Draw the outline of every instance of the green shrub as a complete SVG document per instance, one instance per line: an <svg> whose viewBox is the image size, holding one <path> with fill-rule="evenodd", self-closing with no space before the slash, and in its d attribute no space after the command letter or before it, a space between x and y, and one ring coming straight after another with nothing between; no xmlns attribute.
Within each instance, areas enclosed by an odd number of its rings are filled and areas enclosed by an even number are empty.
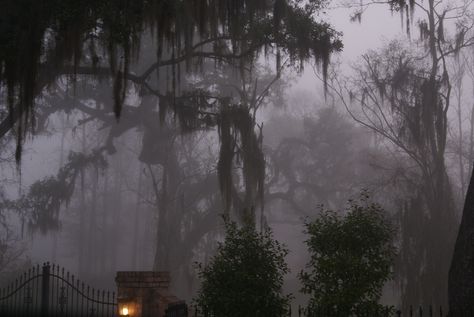
<svg viewBox="0 0 474 317"><path fill-rule="evenodd" d="M394 231L393 226L386 220L383 208L378 204L370 203L367 195L362 193L360 201L349 201L349 205L344 215L322 208L320 215L316 220L306 223L306 232L309 236L306 242L311 257L305 271L301 272L299 276L303 286L302 292L310 295L309 310L315 312L323 310L325 315L344 316L359 315L378 312L387 310L379 302L383 286L392 276L392 264L397 251L393 245Z"/></svg>
<svg viewBox="0 0 474 317"><path fill-rule="evenodd" d="M223 243L219 243L216 253L207 266L198 265L200 277L202 284L195 301L196 306L202 311L206 311L210 316L223 317L240 317L244 316L273 317L283 315L289 310L290 295L283 295L281 291L284 276L289 270L284 258L289 251L277 241L273 239L271 230L267 229L261 233L257 232L252 226L246 226L239 228L235 223L227 222L225 239Z"/></svg>

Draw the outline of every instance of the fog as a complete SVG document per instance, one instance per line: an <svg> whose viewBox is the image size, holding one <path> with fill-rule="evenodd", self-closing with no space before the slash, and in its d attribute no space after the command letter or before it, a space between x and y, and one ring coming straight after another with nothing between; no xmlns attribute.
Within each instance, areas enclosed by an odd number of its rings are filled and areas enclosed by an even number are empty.
<svg viewBox="0 0 474 317"><path fill-rule="evenodd" d="M93 287L114 291L116 271L170 271L171 291L190 304L201 286L196 263L209 263L225 234L223 217L243 224L250 216L256 229L271 228L275 239L287 246L290 272L284 276L283 294L293 293L292 307L306 306L310 295L303 293L299 274L309 261L305 223L319 218L324 207L344 216L351 201L366 193L379 205L396 230L393 243L398 251L392 266L393 273L384 284L380 302L401 309L421 305L448 306L448 273L453 256L462 256L454 251L474 159L473 108L474 64L472 4L458 0L460 8L440 1L436 9L447 17L445 24L437 14L437 41L430 52L430 31L425 10L432 1L425 1L411 9L393 10L385 3L358 7L359 1L332 2L313 15L316 21L327 21L332 29L341 32L342 49L328 49L329 67L325 69L325 55L299 60L304 54L278 43L244 60L197 56L198 61L184 59L174 65L158 66L143 77L153 63L176 58L172 40L161 40L146 22L135 55L128 64L126 50L119 49L118 73L108 70L92 76L84 70L94 58L86 47L75 74L59 73L35 94L30 111L36 120L21 126L19 121L1 137L0 238L0 287L31 266L47 262L59 264ZM0 120L9 120L8 82L0 71ZM220 54L232 53L230 39L201 45ZM98 50L100 69L109 69L109 53ZM194 42L205 35L196 33ZM361 12L360 20L350 18ZM44 42L50 41L45 31Z"/></svg>

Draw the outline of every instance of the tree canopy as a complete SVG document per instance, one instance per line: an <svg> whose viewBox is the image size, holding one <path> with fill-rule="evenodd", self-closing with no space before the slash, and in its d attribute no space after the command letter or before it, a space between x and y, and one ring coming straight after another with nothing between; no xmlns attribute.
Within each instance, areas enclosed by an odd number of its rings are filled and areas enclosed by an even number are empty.
<svg viewBox="0 0 474 317"><path fill-rule="evenodd" d="M127 89L127 81L131 78L130 67L140 55L140 40L145 32L152 32L156 40L156 62L138 78L145 83L154 72L159 76L160 67L173 66L172 87L173 93L179 82L174 68L184 63L187 70L199 68L203 60L210 59L240 67L251 64L260 54L275 54L277 63L280 64L281 54L287 54L296 66L314 57L326 73L330 53L343 48L337 34L327 23L315 21L314 15L324 6L325 1L311 1L305 5L296 0L253 1L249 0L206 1L202 0L187 1L153 0L132 1L128 0L72 1L49 0L45 1L22 0L4 2L0 16L0 84L2 95L7 98L8 111L4 111L0 128L1 137L17 123L17 161L21 156L21 144L25 135L35 124L34 107L35 99L46 86L62 75L76 76L82 74L113 77L114 113L119 118Z"/></svg>

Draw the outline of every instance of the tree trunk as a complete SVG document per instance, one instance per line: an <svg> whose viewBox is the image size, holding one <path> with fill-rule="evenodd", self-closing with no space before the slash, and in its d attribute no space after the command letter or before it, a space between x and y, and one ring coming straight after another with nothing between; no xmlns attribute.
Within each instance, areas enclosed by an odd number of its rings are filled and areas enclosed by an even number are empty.
<svg viewBox="0 0 474 317"><path fill-rule="evenodd" d="M450 316L459 316L462 314L468 314L469 310L473 308L474 300L474 174L472 174L466 195L462 218L456 241L449 274L448 290L449 294L449 300Z"/></svg>
<svg viewBox="0 0 474 317"><path fill-rule="evenodd" d="M120 223L122 211L122 196L123 178L121 172L123 167L122 160L123 159L121 155L118 155L115 164L115 172L114 179L116 183L114 190L116 191L112 194L114 198L114 208L112 218L113 216L113 230L112 228L113 236L113 242L111 246L111 271L117 270L117 268L120 263L118 258L119 254L119 248L117 242L122 240L120 229Z"/></svg>
<svg viewBox="0 0 474 317"><path fill-rule="evenodd" d="M88 264L88 270L90 274L92 273L94 277L98 273L97 269L99 256L97 256L98 254L96 234L97 232L97 196L99 177L99 172L97 167L94 167L92 178L92 185L91 202L89 210L88 229L87 237L88 241L88 250L87 254Z"/></svg>
<svg viewBox="0 0 474 317"><path fill-rule="evenodd" d="M176 223L170 219L176 216L177 197L177 193L179 174L179 168L178 157L176 153L175 142L171 140L171 144L167 148L167 153L163 167L162 186L159 197L158 205L158 214L159 212L156 240L156 247L154 265L154 270L165 270L169 271L171 262L170 257L171 255L172 243L178 243L178 241L173 241L173 238L176 232L180 230L180 228L172 224Z"/></svg>
<svg viewBox="0 0 474 317"><path fill-rule="evenodd" d="M140 200L142 193L141 194L142 188L142 166L140 162L139 164L138 173L137 190L134 215L134 222L132 251L131 266L134 270L138 270L138 259L139 239L140 221L141 216L142 218L141 211L141 205Z"/></svg>
<svg viewBox="0 0 474 317"><path fill-rule="evenodd" d="M102 197L101 223L101 229L102 229L100 234L101 238L100 244L101 248L101 254L102 254L99 258L99 271L102 275L106 273L106 259L110 257L110 245L108 219L109 203L108 205L109 193L109 178L108 169L106 169L104 175L104 182L101 195Z"/></svg>
<svg viewBox="0 0 474 317"><path fill-rule="evenodd" d="M439 171L440 175L434 177L435 185L432 195L427 197L427 204L430 211L430 217L426 217L426 232L422 232L428 253L426 255L426 265L423 283L425 287L421 304L431 304L435 307L448 307L448 302L447 293L448 287L449 261L453 252L455 221L453 193L446 173L446 169L443 161L442 170Z"/></svg>
<svg viewBox="0 0 474 317"><path fill-rule="evenodd" d="M79 227L79 260L78 258L79 266L78 271L80 276L84 276L85 270L85 263L86 259L85 254L85 241L84 243L85 235L85 220L86 222L85 216L86 208L85 177L84 172L82 169L80 172L80 194ZM85 124L82 127L82 136L81 134L82 141L82 147L81 149L83 153L85 153L86 145Z"/></svg>

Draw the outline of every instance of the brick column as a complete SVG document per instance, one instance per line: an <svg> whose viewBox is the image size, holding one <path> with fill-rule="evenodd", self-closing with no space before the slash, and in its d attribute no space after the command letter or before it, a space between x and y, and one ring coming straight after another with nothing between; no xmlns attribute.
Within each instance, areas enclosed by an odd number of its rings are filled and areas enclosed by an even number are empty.
<svg viewBox="0 0 474 317"><path fill-rule="evenodd" d="M118 302L119 316L121 315L123 307L126 306L129 312L129 316L134 317L164 317L166 309L170 303L174 303L180 301L175 296L169 293L169 289L170 279L169 272L158 272L146 271L138 272L134 271L126 272L118 272L115 280L117 285L117 298Z"/></svg>

